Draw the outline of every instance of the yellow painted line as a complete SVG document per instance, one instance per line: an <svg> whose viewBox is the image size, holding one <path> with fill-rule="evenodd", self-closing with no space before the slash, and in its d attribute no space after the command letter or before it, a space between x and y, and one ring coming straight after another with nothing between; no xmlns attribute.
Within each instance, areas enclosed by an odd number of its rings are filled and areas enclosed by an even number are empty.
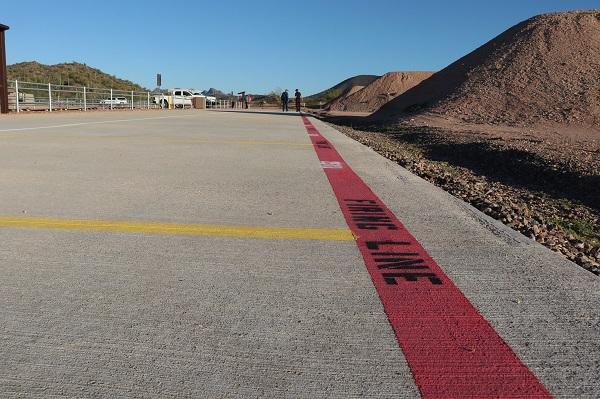
<svg viewBox="0 0 600 399"><path fill-rule="evenodd" d="M275 141L237 140L230 140L188 139L171 139L166 141L169 143L198 144L214 144L237 145L267 145L286 146L313 147L312 143L285 142L279 141Z"/></svg>
<svg viewBox="0 0 600 399"><path fill-rule="evenodd" d="M184 224L110 220L89 220L63 219L40 217L26 217L0 216L0 228L20 228L97 231L168 235L210 236L225 237L259 238L276 239L350 241L355 239L351 231L347 229L290 228L284 227L249 226L194 224Z"/></svg>

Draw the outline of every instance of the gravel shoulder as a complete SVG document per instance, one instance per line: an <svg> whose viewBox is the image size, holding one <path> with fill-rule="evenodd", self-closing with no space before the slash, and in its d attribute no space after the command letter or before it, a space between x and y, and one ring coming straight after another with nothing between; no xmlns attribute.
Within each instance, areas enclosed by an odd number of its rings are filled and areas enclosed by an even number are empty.
<svg viewBox="0 0 600 399"><path fill-rule="evenodd" d="M600 276L600 142L585 136L564 140L560 134L555 135L556 139L548 139L547 129L558 130L557 126L533 128L525 132L521 129L461 125L422 118L391 125L371 124L358 118L339 118L323 118L335 128L457 197L471 204L481 211L542 244L595 274ZM546 129L543 133L544 139L537 134L542 129Z"/></svg>

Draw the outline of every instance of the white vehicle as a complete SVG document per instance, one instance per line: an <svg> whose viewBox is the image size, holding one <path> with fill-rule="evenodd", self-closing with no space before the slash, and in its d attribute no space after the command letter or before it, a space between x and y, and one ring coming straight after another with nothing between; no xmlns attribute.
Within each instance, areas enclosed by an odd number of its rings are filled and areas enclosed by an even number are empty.
<svg viewBox="0 0 600 399"><path fill-rule="evenodd" d="M167 94L159 94L152 97L152 102L161 106L161 108L179 108L190 107L191 109L192 103L192 99L194 96L190 90L184 89L174 88L176 89L169 89Z"/></svg>
<svg viewBox="0 0 600 399"><path fill-rule="evenodd" d="M193 97L205 97L206 99L207 104L212 104L216 103L217 99L213 96L209 96L202 94L200 91L192 90Z"/></svg>
<svg viewBox="0 0 600 399"><path fill-rule="evenodd" d="M174 89L168 89L166 94L157 94L151 97L151 101L155 104L159 105L163 108L173 108L192 107L192 99L195 97L201 97L206 98L207 104L215 104L217 100L216 97L203 95L201 92L194 89L184 89L176 88Z"/></svg>
<svg viewBox="0 0 600 399"><path fill-rule="evenodd" d="M106 99L100 100L99 104L104 105L127 105L128 101L126 97L115 97L111 99Z"/></svg>

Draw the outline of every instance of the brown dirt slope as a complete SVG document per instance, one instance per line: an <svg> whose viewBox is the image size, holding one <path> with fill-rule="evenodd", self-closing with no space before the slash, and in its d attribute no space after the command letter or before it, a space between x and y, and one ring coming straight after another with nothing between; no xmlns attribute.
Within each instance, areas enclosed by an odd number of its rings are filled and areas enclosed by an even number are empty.
<svg viewBox="0 0 600 399"><path fill-rule="evenodd" d="M362 89L333 101L330 106L330 110L335 111L364 112L373 112L389 101L405 92L431 76L434 72L389 72L371 83Z"/></svg>
<svg viewBox="0 0 600 399"><path fill-rule="evenodd" d="M339 106L339 104L343 102L349 97L358 92L362 90L365 86L361 86L357 85L352 87L345 93L336 98L330 102L326 105L326 109L331 110L338 110Z"/></svg>
<svg viewBox="0 0 600 399"><path fill-rule="evenodd" d="M347 94L353 87L360 86L365 86L380 77L379 76L373 75L358 75L345 80L330 88L321 92L304 98L304 100L308 106L323 104L327 104L339 97Z"/></svg>
<svg viewBox="0 0 600 399"><path fill-rule="evenodd" d="M376 120L398 119L407 114L419 112L439 114L471 122L521 126L547 122L591 126L600 126L600 10L546 14L534 17L516 25L476 50L455 62L384 106L372 117Z"/></svg>
<svg viewBox="0 0 600 399"><path fill-rule="evenodd" d="M363 89L366 86L353 86L348 92L345 96L346 97L350 96L359 91Z"/></svg>

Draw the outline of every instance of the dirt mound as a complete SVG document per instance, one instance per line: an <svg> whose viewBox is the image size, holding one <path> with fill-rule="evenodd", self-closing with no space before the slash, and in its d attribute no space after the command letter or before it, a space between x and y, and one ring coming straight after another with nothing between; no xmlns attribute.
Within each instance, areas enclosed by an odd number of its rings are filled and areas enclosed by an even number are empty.
<svg viewBox="0 0 600 399"><path fill-rule="evenodd" d="M352 87L346 92L328 103L325 108L328 110L337 110L338 108L338 104L342 103L345 100L350 96L362 90L362 89L367 86L362 86L358 85Z"/></svg>
<svg viewBox="0 0 600 399"><path fill-rule="evenodd" d="M346 98L363 89L366 86L354 86L347 92L344 97Z"/></svg>
<svg viewBox="0 0 600 399"><path fill-rule="evenodd" d="M309 96L304 99L308 106L315 105L328 104L337 98L345 96L353 88L359 86L365 86L376 80L380 76L372 75L358 75L351 78L347 79L328 89L316 94Z"/></svg>
<svg viewBox="0 0 600 399"><path fill-rule="evenodd" d="M569 123L580 125L600 125L600 11L577 11L540 15L518 24L468 55L460 59L382 107L372 118L377 119L397 119L409 113L428 112L461 119L469 122L514 125L529 125L546 122Z"/></svg>
<svg viewBox="0 0 600 399"><path fill-rule="evenodd" d="M333 101L330 106L331 111L366 112L374 112L386 103L410 89L431 76L434 72L389 72L371 83L362 89L346 95Z"/></svg>

